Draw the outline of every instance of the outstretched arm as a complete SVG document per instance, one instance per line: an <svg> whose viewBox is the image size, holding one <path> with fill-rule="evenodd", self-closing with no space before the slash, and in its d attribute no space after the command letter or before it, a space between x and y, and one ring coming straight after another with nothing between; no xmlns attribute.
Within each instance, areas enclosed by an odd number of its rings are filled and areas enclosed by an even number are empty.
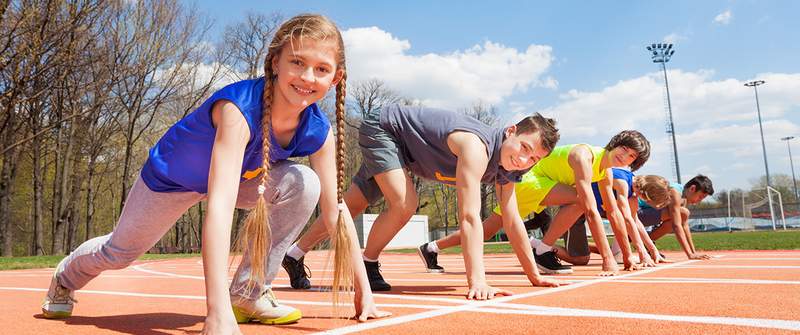
<svg viewBox="0 0 800 335"><path fill-rule="evenodd" d="M234 104L228 101L220 101L212 107L212 118L216 131L211 157L208 181L208 214L203 224L202 237L202 254L207 300L207 315L203 332L210 334L230 334L239 332L232 310L227 281L227 264L229 255L232 220L239 187L240 171L242 165L245 147L250 135L248 125L242 114Z"/></svg>
<svg viewBox="0 0 800 335"><path fill-rule="evenodd" d="M639 208L638 198L630 198L629 202L631 214L634 220L636 228L638 231L642 239L642 241L649 252L651 258L656 264L666 262L661 256L654 242L650 237L641 221L638 216L638 212Z"/></svg>
<svg viewBox="0 0 800 335"><path fill-rule="evenodd" d="M624 270L637 270L638 266L631 261L632 253L624 220L614 197L613 187L613 172L610 168L606 170L605 178L599 181L598 184L603 205L605 208L607 217L610 221L616 242L620 246L623 258Z"/></svg>
<svg viewBox="0 0 800 335"><path fill-rule="evenodd" d="M637 202L637 197L628 197L628 192L632 192L627 187L627 183L621 180L614 179L615 189L618 189L617 200L620 210L625 222L630 237L637 249L639 254L640 264L645 267L651 267L656 265L647 251L640 233L638 225L635 219L636 213L632 211L631 202Z"/></svg>
<svg viewBox="0 0 800 335"><path fill-rule="evenodd" d="M463 132L454 132L448 136L448 145L450 149L458 158L456 170L456 183L458 207L458 217L469 290L467 298L480 300L491 299L497 294L509 295L511 292L490 287L486 282L483 260L483 229L480 217L480 180L488 165L489 158L484 143L474 134Z"/></svg>
<svg viewBox="0 0 800 335"><path fill-rule="evenodd" d="M669 219L676 237L678 241L688 258L693 259L694 254L688 241L686 233L684 230L681 212L682 202L681 194L676 189L672 188L670 189L671 195L671 200L668 206L668 209L670 217Z"/></svg>
<svg viewBox="0 0 800 335"><path fill-rule="evenodd" d="M594 240L600 253L603 258L603 272L600 273L601 276L615 275L618 271L618 267L612 253L603 228L602 219L597 209L593 192L591 188L592 166L593 159L592 154L586 146L576 146L569 156L568 161L575 174L575 186L578 196L578 203L584 211L586 219Z"/></svg>
<svg viewBox="0 0 800 335"><path fill-rule="evenodd" d="M515 188L513 183L508 183L503 185L495 184L496 192L501 210L503 227L509 239L510 244L522 266L525 273L531 283L535 286L544 286L553 287L558 286L562 283L556 281L547 279L541 276L538 272L525 228L518 211L515 192Z"/></svg>

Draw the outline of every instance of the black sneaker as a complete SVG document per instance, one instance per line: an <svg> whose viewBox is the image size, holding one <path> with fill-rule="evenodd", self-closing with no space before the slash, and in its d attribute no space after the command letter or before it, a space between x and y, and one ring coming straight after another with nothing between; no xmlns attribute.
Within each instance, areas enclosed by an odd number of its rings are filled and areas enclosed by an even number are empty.
<svg viewBox="0 0 800 335"><path fill-rule="evenodd" d="M428 251L427 247L429 243L425 243L418 248L418 254L424 263L426 267L427 272L432 273L444 273L444 268L438 265L438 253Z"/></svg>
<svg viewBox="0 0 800 335"><path fill-rule="evenodd" d="M310 270L306 272L307 268L304 263L304 256L297 260L296 260L286 254L282 262L282 266L286 271L289 274L291 287L295 289L310 289L311 287L310 282L308 278L310 278Z"/></svg>
<svg viewBox="0 0 800 335"><path fill-rule="evenodd" d="M552 220L550 216L545 210L540 213L535 214L533 218L524 221L524 225L527 230L532 230L541 229L542 231L546 231L549 224Z"/></svg>
<svg viewBox="0 0 800 335"><path fill-rule="evenodd" d="M569 274L573 273L571 266L563 265L558 258L555 251L549 251L544 253L540 255L537 255L535 249L533 251L535 260L537 264L538 270L544 274Z"/></svg>
<svg viewBox="0 0 800 335"><path fill-rule="evenodd" d="M364 261L365 266L367 275L370 285L372 291L391 291L391 285L385 281L380 273L380 262L374 262Z"/></svg>

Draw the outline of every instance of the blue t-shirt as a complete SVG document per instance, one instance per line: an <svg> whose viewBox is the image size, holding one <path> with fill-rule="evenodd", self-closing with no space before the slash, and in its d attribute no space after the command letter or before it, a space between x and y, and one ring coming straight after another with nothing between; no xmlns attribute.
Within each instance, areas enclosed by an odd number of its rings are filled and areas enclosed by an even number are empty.
<svg viewBox="0 0 800 335"><path fill-rule="evenodd" d="M671 188L675 189L679 192L678 193L682 195L685 186L677 183L671 182L669 184ZM640 198L638 200L640 210L641 209L647 209L654 208L651 206L645 201Z"/></svg>
<svg viewBox="0 0 800 335"><path fill-rule="evenodd" d="M620 179L625 181L628 187L628 198L632 198L634 195L632 190L632 186L633 172L623 169L613 168L613 179ZM592 188L595 198L598 210L601 216L605 216L605 212L602 205L602 198L600 194L599 187L597 182L591 184ZM615 189L613 192L615 197L618 195Z"/></svg>
<svg viewBox="0 0 800 335"><path fill-rule="evenodd" d="M216 132L211 119L211 110L214 103L220 100L227 100L236 105L246 120L250 131L250 138L246 144L241 171L242 181L256 177L262 169L262 96L265 80L262 78L233 83L217 91L198 108L171 127L151 149L148 158L141 171L141 176L146 185L154 192L188 192L207 193L211 154ZM302 113L295 133L287 147L281 147L270 131L270 162L285 160L290 157L303 157L314 153L324 144L331 126L327 117L315 104L311 104Z"/></svg>

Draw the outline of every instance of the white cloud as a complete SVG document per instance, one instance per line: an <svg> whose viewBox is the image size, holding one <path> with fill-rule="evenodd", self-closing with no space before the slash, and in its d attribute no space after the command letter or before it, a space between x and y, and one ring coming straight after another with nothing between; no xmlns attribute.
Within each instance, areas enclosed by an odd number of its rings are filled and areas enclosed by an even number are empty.
<svg viewBox="0 0 800 335"><path fill-rule="evenodd" d="M215 62L210 64L202 63L187 63L182 65L179 69L185 75L195 80L191 84L191 89L197 89L204 86L211 80L214 75L215 71L218 71L211 86L212 91L217 90L227 85L240 80L247 76L223 64L220 69L220 63ZM163 70L158 70L155 74L156 80L161 80L167 75L178 69L175 65Z"/></svg>
<svg viewBox="0 0 800 335"><path fill-rule="evenodd" d="M731 10L727 10L715 16L715 17L713 21L714 23L722 25L728 25L732 19L733 17Z"/></svg>
<svg viewBox="0 0 800 335"><path fill-rule="evenodd" d="M673 44L678 42L687 40L689 38L685 36L677 33L672 33L662 38L664 43Z"/></svg>
<svg viewBox="0 0 800 335"><path fill-rule="evenodd" d="M491 104L498 104L514 92L523 92L533 87L557 88L557 81L553 78L543 76L554 60L551 47L540 45L530 45L524 50L519 50L489 41L463 50L439 54L433 53L414 55L410 53L411 42L397 38L377 27L347 29L342 33L346 46L348 69L348 80L365 80L373 78L383 80L392 88L411 98L419 99L423 103L430 106L456 108L467 105L479 99Z"/></svg>
<svg viewBox="0 0 800 335"><path fill-rule="evenodd" d="M758 87L765 139L771 173L789 172L786 158L786 144L779 138L790 135L800 135L800 88L800 73L764 73L752 78L737 79L729 78L714 78L715 72L708 70L689 72L671 69L668 73L681 172L684 181L698 173L708 174L720 181L719 188L750 187L746 179L763 174L762 150L753 89L742 84L753 79L765 80L766 84ZM646 135L652 144L651 158L641 172L668 176L672 176L672 146L670 137L665 133L665 117L663 75L660 71L638 77L623 80L597 91L570 90L562 94L560 103L546 108L538 108L542 114L556 118L562 134L562 143L590 143L603 146L612 135L623 129L637 129ZM515 102L512 111L518 114L511 118L515 119L538 109L521 102Z"/></svg>
<svg viewBox="0 0 800 335"><path fill-rule="evenodd" d="M620 129L631 128L650 123L662 124L665 117L663 75L659 71L641 77L620 81L599 91L589 92L571 90L561 96L562 103L545 109L541 113L557 117L561 125L570 125L564 128L565 136L580 134L591 136L600 133L604 129ZM748 122L754 120L755 103L753 90L742 85L748 80L726 79L712 81L713 71L703 70L695 72L686 72L679 70L668 70L673 115L678 133L687 125L707 127L734 122ZM795 94L800 91L800 73L792 74L776 74L768 73L757 76L768 83L759 87L759 93L762 115L765 119L781 118L792 108L800 108L800 95Z"/></svg>

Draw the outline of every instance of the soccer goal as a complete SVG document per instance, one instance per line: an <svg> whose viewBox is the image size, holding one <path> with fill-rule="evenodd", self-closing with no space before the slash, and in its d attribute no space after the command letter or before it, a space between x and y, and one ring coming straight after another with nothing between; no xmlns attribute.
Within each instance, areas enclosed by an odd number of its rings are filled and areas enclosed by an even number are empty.
<svg viewBox="0 0 800 335"><path fill-rule="evenodd" d="M777 195L779 210L780 208L781 221L783 229L786 230L786 224L782 198L781 194L775 189L767 185L767 192L771 219L773 230L776 230L776 221L775 217L774 208L773 194Z"/></svg>

